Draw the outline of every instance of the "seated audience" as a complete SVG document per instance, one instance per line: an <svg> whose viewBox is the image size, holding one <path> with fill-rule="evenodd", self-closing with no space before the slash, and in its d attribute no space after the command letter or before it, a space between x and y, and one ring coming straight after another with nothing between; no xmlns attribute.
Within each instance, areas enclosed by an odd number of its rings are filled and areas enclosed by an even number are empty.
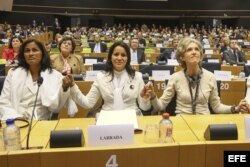
<svg viewBox="0 0 250 167"><path fill-rule="evenodd" d="M246 55L242 52L241 48L238 44L237 40L235 39L231 39L229 44L229 48L223 52L223 58L227 63L232 64L237 64L241 63L245 64L247 62L245 56Z"/></svg>
<svg viewBox="0 0 250 167"><path fill-rule="evenodd" d="M158 60L159 61L165 61L167 64L168 59L176 59L176 51L178 43L178 39L173 39L172 41L172 45L170 46L172 46L174 50L166 49L159 55Z"/></svg>
<svg viewBox="0 0 250 167"><path fill-rule="evenodd" d="M217 85L216 80L214 74L202 68L201 64L203 57L203 50L200 42L190 37L186 37L180 41L177 47L177 51L176 56L177 60L183 69L173 74L167 85L165 90L163 94L160 98L157 98L152 84L150 81L145 87L146 93L151 93L150 101L154 108L158 111L163 111L170 102L173 97L176 96L176 114L211 114L208 105L209 103L215 113L232 113L247 112L248 109L246 100L241 100L238 106L231 106L222 104L218 95ZM142 90L142 95L146 94Z"/></svg>

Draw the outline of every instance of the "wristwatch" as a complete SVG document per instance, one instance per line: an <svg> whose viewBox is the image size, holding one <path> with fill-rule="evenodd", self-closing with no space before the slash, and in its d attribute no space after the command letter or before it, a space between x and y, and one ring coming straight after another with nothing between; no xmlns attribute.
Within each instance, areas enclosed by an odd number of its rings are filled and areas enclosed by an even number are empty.
<svg viewBox="0 0 250 167"><path fill-rule="evenodd" d="M240 109L236 106L232 106L231 108L231 112L234 114L240 112L238 110Z"/></svg>

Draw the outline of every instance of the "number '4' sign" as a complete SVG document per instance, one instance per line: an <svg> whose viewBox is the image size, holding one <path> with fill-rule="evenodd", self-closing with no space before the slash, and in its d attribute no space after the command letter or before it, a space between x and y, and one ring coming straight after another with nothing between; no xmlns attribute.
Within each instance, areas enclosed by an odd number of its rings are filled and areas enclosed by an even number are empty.
<svg viewBox="0 0 250 167"><path fill-rule="evenodd" d="M111 155L107 162L106 163L106 167L118 167L116 155Z"/></svg>

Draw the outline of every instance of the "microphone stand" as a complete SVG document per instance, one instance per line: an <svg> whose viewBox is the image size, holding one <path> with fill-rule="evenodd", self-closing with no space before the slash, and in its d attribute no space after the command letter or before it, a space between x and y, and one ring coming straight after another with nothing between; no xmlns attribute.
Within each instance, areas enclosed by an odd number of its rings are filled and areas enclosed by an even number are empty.
<svg viewBox="0 0 250 167"><path fill-rule="evenodd" d="M34 116L35 109L38 95L40 87L43 81L43 79L41 76L40 79L39 77L37 81L38 87L36 94L34 105L32 112L31 119L28 130L27 138L26 147L27 151L29 148L29 141L31 129Z"/></svg>

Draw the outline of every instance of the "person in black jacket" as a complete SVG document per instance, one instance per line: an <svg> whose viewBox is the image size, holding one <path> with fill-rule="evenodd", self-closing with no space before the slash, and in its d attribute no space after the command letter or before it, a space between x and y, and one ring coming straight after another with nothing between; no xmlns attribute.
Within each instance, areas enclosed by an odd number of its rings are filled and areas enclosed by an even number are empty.
<svg viewBox="0 0 250 167"><path fill-rule="evenodd" d="M167 64L168 59L176 59L176 50L178 43L178 39L174 39L173 38L172 43L170 46L172 47L167 48L159 55L158 60L159 61L165 61Z"/></svg>
<svg viewBox="0 0 250 167"><path fill-rule="evenodd" d="M100 39L99 35L96 35L94 38L94 42L96 42L92 45L90 45L92 53L98 53L107 52L107 45L106 44L101 42Z"/></svg>

